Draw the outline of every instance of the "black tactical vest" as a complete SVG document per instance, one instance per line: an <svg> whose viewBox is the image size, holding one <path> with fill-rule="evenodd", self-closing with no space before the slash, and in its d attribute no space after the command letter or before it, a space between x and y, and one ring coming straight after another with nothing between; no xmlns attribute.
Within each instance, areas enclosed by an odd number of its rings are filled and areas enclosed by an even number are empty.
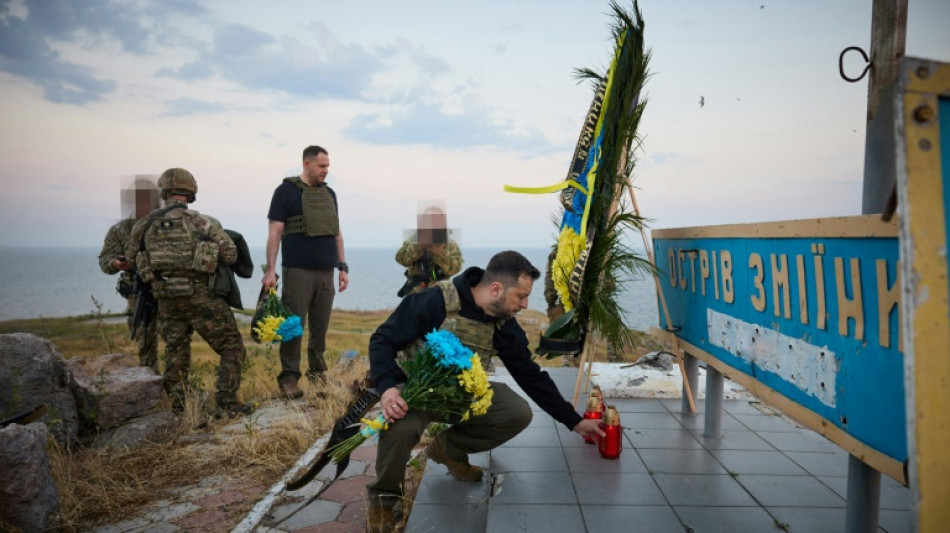
<svg viewBox="0 0 950 533"><path fill-rule="evenodd" d="M296 186L301 192L303 214L289 217L285 222L284 234L291 234L304 233L308 236L334 236L339 234L339 223L336 205L328 188L325 184L319 184L315 186L308 186L298 177L290 177L283 180Z"/></svg>
<svg viewBox="0 0 950 533"><path fill-rule="evenodd" d="M479 355L482 365L486 372L492 372L494 369L491 358L497 353L493 347L493 338L496 328L500 327L503 321L484 322L464 317L459 314L461 303L459 293L452 280L443 280L435 284L442 291L446 309L446 318L439 329L449 331L458 337L461 343ZM419 339L398 354L399 362L406 360L411 354L424 347L424 339Z"/></svg>

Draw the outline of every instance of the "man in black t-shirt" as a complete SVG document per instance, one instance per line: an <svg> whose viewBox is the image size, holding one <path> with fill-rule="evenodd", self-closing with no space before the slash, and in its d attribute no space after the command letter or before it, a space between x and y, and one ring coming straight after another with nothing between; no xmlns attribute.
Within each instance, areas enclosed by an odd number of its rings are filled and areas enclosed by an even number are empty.
<svg viewBox="0 0 950 533"><path fill-rule="evenodd" d="M321 146L309 146L303 152L303 171L299 176L286 178L274 192L268 214L269 223L266 250L266 271L262 280L264 287L270 289L277 285L276 267L277 253L282 248L282 301L308 325L309 339L307 350L308 362L307 376L313 384L325 381L324 373L327 368L324 358L326 334L335 293L333 275L333 268L339 269L338 290L342 292L348 287L348 267L345 261L343 236L340 230L336 193L325 184L329 168L329 153ZM299 389L301 341L299 337L280 345L281 371L277 378L280 393L287 398L300 398L304 393Z"/></svg>

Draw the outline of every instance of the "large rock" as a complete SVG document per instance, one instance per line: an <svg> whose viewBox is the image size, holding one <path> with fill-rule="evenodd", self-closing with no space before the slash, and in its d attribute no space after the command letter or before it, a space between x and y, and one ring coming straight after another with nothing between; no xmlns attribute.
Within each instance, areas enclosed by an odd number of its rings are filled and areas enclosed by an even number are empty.
<svg viewBox="0 0 950 533"><path fill-rule="evenodd" d="M179 418L172 413L168 412L156 412L133 420L117 428L101 431L91 443L93 447L99 448L122 449L131 449L146 443L151 443L167 441L179 426Z"/></svg>
<svg viewBox="0 0 950 533"><path fill-rule="evenodd" d="M70 387L72 377L65 360L50 341L28 333L0 334L0 419L6 419L42 404L47 405L47 413L42 419L59 442L65 445L76 441L79 427L76 406Z"/></svg>
<svg viewBox="0 0 950 533"><path fill-rule="evenodd" d="M143 416L161 401L163 390L163 378L148 367L140 366L137 357L129 355L110 354L97 357L78 357L70 359L67 363L74 377L74 394L80 417L86 428L108 429L117 427L128 421Z"/></svg>
<svg viewBox="0 0 950 533"><path fill-rule="evenodd" d="M48 433L47 427L42 423L37 422L25 426L16 424L12 424L0 430L0 470L3 474L0 478L0 521L26 532L41 531L58 531L58 525L55 520L59 509L58 493L53 481L47 449Z"/></svg>

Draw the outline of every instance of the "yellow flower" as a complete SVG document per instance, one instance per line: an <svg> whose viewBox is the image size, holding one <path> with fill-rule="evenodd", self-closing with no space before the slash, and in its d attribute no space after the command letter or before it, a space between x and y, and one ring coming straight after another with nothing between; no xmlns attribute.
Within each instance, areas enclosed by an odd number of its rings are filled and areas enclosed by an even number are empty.
<svg viewBox="0 0 950 533"><path fill-rule="evenodd" d="M257 322L257 327L252 330L257 333L262 342L274 342L282 340L282 336L277 334L277 330L285 319L284 317L266 316Z"/></svg>
<svg viewBox="0 0 950 533"><path fill-rule="evenodd" d="M575 306L570 296L569 285L570 276L576 264L578 258L586 245L585 239L569 227L564 227L559 235L556 256L551 267L552 280L565 311L569 311Z"/></svg>
<svg viewBox="0 0 950 533"><path fill-rule="evenodd" d="M459 383L464 389L468 393L472 394L473 398L468 410L462 415L462 422L473 416L477 416L485 414L490 406L493 395L493 391L488 381L488 377L482 366L480 357L475 353L471 358L471 368L463 371L458 377Z"/></svg>

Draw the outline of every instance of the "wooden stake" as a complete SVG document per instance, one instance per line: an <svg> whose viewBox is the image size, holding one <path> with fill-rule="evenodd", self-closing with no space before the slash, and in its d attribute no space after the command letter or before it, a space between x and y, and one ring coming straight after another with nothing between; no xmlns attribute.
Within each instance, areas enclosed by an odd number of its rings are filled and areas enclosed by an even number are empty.
<svg viewBox="0 0 950 533"><path fill-rule="evenodd" d="M684 366L682 352L678 339L674 332L672 336L674 346L674 350L681 373L684 391L686 393L691 412L695 414L696 410L694 399ZM654 271L654 280L658 297L664 316L667 326L667 330L672 332L672 326L666 300L656 273ZM655 266L653 251L645 232L641 231L641 233L648 261ZM636 199L633 191L633 187L629 182L627 187L634 211L635 216L640 217L640 213Z"/></svg>

